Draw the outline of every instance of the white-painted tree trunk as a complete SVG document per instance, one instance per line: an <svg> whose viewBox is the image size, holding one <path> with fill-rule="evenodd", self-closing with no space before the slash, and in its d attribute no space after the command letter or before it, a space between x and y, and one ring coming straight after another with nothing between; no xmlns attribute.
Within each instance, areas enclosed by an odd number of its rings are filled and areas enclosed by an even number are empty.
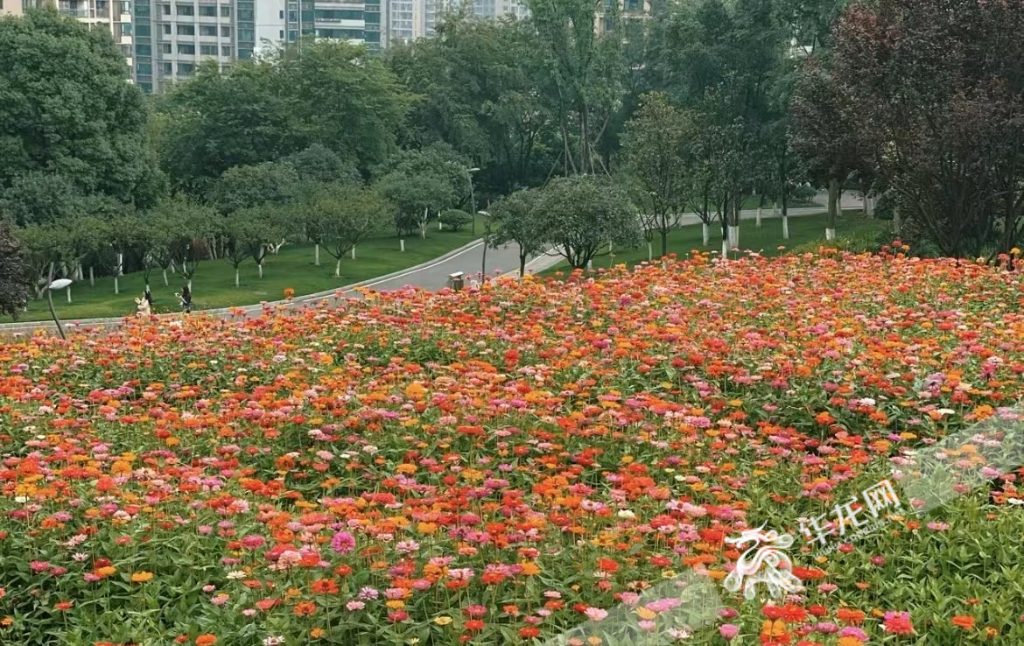
<svg viewBox="0 0 1024 646"><path fill-rule="evenodd" d="M320 245L316 242L314 249L314 262L315 266L320 266Z"/></svg>
<svg viewBox="0 0 1024 646"><path fill-rule="evenodd" d="M118 252L117 257L117 276L123 276L123 254Z"/></svg>
<svg viewBox="0 0 1024 646"><path fill-rule="evenodd" d="M258 276L261 280L263 277L263 266L261 262L259 265L258 263Z"/></svg>
<svg viewBox="0 0 1024 646"><path fill-rule="evenodd" d="M893 229L896 236L899 236L901 233L901 223L900 214L898 208L894 209L893 216Z"/></svg>
<svg viewBox="0 0 1024 646"><path fill-rule="evenodd" d="M731 224L728 228L728 241L730 248L739 248L740 227Z"/></svg>
<svg viewBox="0 0 1024 646"><path fill-rule="evenodd" d="M335 277L340 277L340 272L341 262L340 258L336 260Z"/></svg>
<svg viewBox="0 0 1024 646"><path fill-rule="evenodd" d="M648 262L652 261L653 257L653 249L652 244L649 240L647 243L648 255Z"/></svg>
<svg viewBox="0 0 1024 646"><path fill-rule="evenodd" d="M400 251L404 253L405 249L404 239L400 239Z"/></svg>
<svg viewBox="0 0 1024 646"><path fill-rule="evenodd" d="M356 259L356 247L354 246L351 250L351 259L354 260Z"/></svg>
<svg viewBox="0 0 1024 646"><path fill-rule="evenodd" d="M756 228L760 228L762 225L761 219L762 213L762 209L759 205L756 211L756 216L755 220L756 224L755 223Z"/></svg>
<svg viewBox="0 0 1024 646"><path fill-rule="evenodd" d="M709 242L710 235L710 231L709 224L705 222L702 222L702 228L703 246L708 246Z"/></svg>
<svg viewBox="0 0 1024 646"><path fill-rule="evenodd" d="M192 290L192 279L188 279L187 284L191 293Z"/></svg>
<svg viewBox="0 0 1024 646"><path fill-rule="evenodd" d="M239 274L239 270L237 267L234 272L234 283L237 289L240 285Z"/></svg>
<svg viewBox="0 0 1024 646"><path fill-rule="evenodd" d="M835 239L835 229L827 228L826 229L826 239L827 241L831 241Z"/></svg>
<svg viewBox="0 0 1024 646"><path fill-rule="evenodd" d="M723 259L728 257L729 247L728 240L724 239L722 241L722 255Z"/></svg>
<svg viewBox="0 0 1024 646"><path fill-rule="evenodd" d="M778 213L778 209L777 204L776 202L773 202L772 207L772 218L777 217Z"/></svg>
<svg viewBox="0 0 1024 646"><path fill-rule="evenodd" d="M783 216L782 219L783 238L788 240L789 238L788 216Z"/></svg>
<svg viewBox="0 0 1024 646"><path fill-rule="evenodd" d="M423 219L421 225L421 238L426 239L426 231L429 212L429 209L425 209Z"/></svg>
<svg viewBox="0 0 1024 646"><path fill-rule="evenodd" d="M593 271L593 265L592 260L588 260L587 266L587 270L589 271Z"/></svg>
<svg viewBox="0 0 1024 646"><path fill-rule="evenodd" d="M119 294L119 279L118 275L115 274L114 279L114 291L115 295Z"/></svg>
<svg viewBox="0 0 1024 646"><path fill-rule="evenodd" d="M170 285L169 284L167 269L166 268L162 270L163 277L163 281L165 285L165 287Z"/></svg>
<svg viewBox="0 0 1024 646"><path fill-rule="evenodd" d="M69 304L72 303L72 292L70 284L66 289L67 289L67 301Z"/></svg>
<svg viewBox="0 0 1024 646"><path fill-rule="evenodd" d="M443 223L442 223L439 218L438 225L438 229L439 231L443 230Z"/></svg>
<svg viewBox="0 0 1024 646"><path fill-rule="evenodd" d="M95 286L94 269L91 265L90 268L89 272L90 278L90 286Z"/></svg>

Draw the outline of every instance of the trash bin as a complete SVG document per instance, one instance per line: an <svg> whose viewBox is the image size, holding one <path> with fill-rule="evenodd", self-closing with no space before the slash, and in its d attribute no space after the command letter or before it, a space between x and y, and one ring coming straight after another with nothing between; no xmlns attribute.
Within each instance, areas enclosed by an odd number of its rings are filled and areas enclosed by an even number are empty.
<svg viewBox="0 0 1024 646"><path fill-rule="evenodd" d="M464 285L463 272L455 272L457 273L450 274L448 280L448 287L455 291L460 291Z"/></svg>

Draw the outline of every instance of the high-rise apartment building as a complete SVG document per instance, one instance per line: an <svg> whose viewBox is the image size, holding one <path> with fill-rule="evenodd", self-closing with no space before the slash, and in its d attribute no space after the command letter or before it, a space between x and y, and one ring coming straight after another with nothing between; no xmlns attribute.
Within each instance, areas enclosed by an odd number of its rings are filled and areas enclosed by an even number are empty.
<svg viewBox="0 0 1024 646"><path fill-rule="evenodd" d="M254 0L231 0L225 3L214 0L135 0L135 16L134 70L136 81L145 92L156 91L177 79L191 77L201 61L209 59L225 65L236 59L249 59L253 57L256 45L256 34Z"/></svg>
<svg viewBox="0 0 1024 646"><path fill-rule="evenodd" d="M5 16L18 16L23 15L24 10L28 7L24 6L23 0L0 0L0 17Z"/></svg>
<svg viewBox="0 0 1024 646"><path fill-rule="evenodd" d="M425 36L425 15L426 3L422 0L386 0L384 10L384 22L386 26L382 44L384 47L402 43L407 43Z"/></svg>

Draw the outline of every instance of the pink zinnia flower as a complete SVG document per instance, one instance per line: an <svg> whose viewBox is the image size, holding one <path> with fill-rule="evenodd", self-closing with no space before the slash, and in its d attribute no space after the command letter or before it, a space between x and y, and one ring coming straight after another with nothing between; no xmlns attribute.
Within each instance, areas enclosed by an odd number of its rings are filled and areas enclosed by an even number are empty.
<svg viewBox="0 0 1024 646"><path fill-rule="evenodd" d="M352 534L346 531L341 531L336 533L332 539L331 544L332 550L339 554L347 554L355 549L356 543Z"/></svg>
<svg viewBox="0 0 1024 646"><path fill-rule="evenodd" d="M739 627L733 624L723 624L719 629L720 634L723 638L727 640L731 640L736 637L739 633Z"/></svg>

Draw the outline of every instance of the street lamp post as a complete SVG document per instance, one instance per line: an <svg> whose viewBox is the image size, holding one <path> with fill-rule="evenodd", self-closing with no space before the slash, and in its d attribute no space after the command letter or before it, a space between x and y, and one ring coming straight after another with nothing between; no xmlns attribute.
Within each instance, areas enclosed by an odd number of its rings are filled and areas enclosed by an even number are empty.
<svg viewBox="0 0 1024 646"><path fill-rule="evenodd" d="M486 263L487 248L488 248L491 229L490 212L481 210L476 213L486 217L486 230L484 240L483 254L481 276L481 283L486 282L487 278Z"/></svg>
<svg viewBox="0 0 1024 646"><path fill-rule="evenodd" d="M49 275L49 281L46 288L49 310L57 328L59 334L63 340L66 340L66 336L55 310L52 299L52 291L67 288L72 284L72 280L65 278L63 279L53 280L53 264L51 263Z"/></svg>
<svg viewBox="0 0 1024 646"><path fill-rule="evenodd" d="M467 169L467 177L469 181L470 193L470 207L469 212L473 213L476 206L475 202L474 187L472 176L472 174L479 171L480 169L476 167ZM475 238L476 227L475 226L475 216L474 216L471 223L472 229L472 234Z"/></svg>

